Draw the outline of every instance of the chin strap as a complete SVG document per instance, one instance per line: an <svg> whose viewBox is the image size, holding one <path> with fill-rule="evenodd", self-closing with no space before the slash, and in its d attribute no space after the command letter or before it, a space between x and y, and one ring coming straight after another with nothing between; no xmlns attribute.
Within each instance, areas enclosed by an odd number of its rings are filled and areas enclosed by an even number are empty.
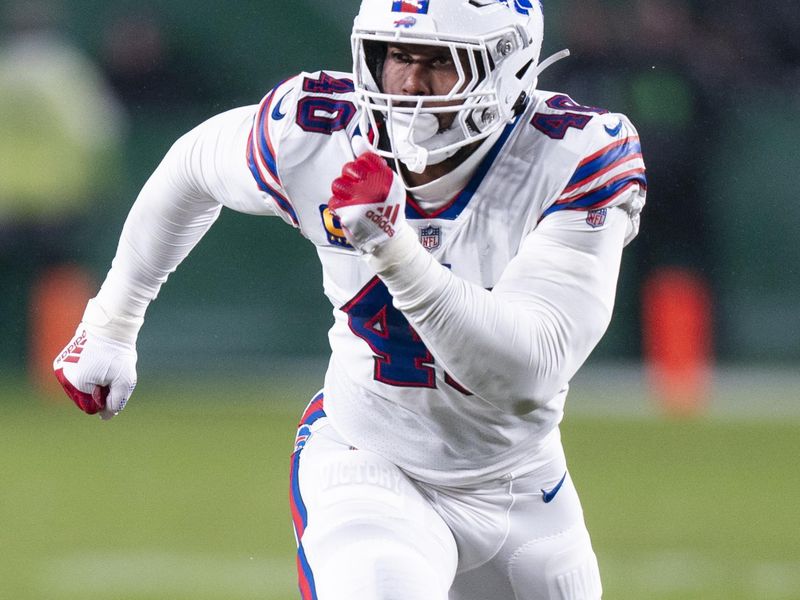
<svg viewBox="0 0 800 600"><path fill-rule="evenodd" d="M428 165L428 158L429 154L428 150L420 146L416 151L412 159L404 159L400 161L412 172L419 174L424 172Z"/></svg>
<svg viewBox="0 0 800 600"><path fill-rule="evenodd" d="M439 122L435 115L418 113L411 115L396 112L393 116L393 125L389 128L392 145L397 151L396 157L411 171L417 173L423 172L428 165L440 163L456 153L458 148L442 152L441 149L458 142L462 139L461 133L454 125L446 131L438 131ZM430 156L434 153L433 160Z"/></svg>

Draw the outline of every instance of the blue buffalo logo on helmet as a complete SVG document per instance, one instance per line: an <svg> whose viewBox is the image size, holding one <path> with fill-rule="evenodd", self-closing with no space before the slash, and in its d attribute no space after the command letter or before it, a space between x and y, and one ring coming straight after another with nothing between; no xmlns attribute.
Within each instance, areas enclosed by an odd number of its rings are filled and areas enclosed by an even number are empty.
<svg viewBox="0 0 800 600"><path fill-rule="evenodd" d="M396 12L420 14L428 14L429 0L394 0L392 7L392 12Z"/></svg>
<svg viewBox="0 0 800 600"><path fill-rule="evenodd" d="M408 16L401 19L394 21L394 28L404 28L408 29L416 25L417 19L412 16Z"/></svg>

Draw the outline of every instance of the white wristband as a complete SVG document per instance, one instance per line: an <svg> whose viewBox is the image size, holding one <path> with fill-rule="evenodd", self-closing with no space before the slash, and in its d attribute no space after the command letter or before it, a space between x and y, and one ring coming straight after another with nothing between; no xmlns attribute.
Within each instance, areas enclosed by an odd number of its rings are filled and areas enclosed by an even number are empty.
<svg viewBox="0 0 800 600"><path fill-rule="evenodd" d="M118 315L111 315L101 304L97 297L88 302L83 316L82 323L91 334L102 336L127 344L135 345L139 331L144 321L143 317L137 317Z"/></svg>
<svg viewBox="0 0 800 600"><path fill-rule="evenodd" d="M393 297L395 306L401 310L415 309L427 305L438 298L452 276L449 271L441 266L428 251L422 247L413 228L406 226L395 237L372 254L366 256L367 262L385 283Z"/></svg>
<svg viewBox="0 0 800 600"><path fill-rule="evenodd" d="M375 272L379 274L389 271L394 271L400 266L413 261L416 255L421 252L429 256L420 244L414 231L409 225L405 224L397 230L397 234L372 252L365 255L366 261Z"/></svg>

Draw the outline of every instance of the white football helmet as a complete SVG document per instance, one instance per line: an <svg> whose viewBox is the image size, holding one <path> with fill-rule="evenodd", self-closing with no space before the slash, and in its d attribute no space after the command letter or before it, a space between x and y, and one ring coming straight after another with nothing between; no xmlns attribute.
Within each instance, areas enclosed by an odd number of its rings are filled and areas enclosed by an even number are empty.
<svg viewBox="0 0 800 600"><path fill-rule="evenodd" d="M374 142L377 153L403 162L411 171L422 172L428 164L436 164L455 154L458 150L488 137L515 117L536 85L543 34L543 18L540 0L363 0L352 31L355 90L362 108L361 130L371 127L378 137L382 129L379 122L383 121L390 144ZM458 81L446 96L408 96L384 93L381 88L382 68L388 43L445 47L449 49L457 69ZM436 113L457 113L454 122L447 130L440 130Z"/></svg>

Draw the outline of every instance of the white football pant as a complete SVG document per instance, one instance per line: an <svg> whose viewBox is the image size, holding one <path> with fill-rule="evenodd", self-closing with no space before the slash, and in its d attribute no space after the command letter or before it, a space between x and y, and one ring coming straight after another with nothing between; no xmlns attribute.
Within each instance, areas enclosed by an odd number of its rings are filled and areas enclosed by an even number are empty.
<svg viewBox="0 0 800 600"><path fill-rule="evenodd" d="M325 416L320 395L307 409L300 427L292 465L291 505L298 542L298 571L302 600L599 600L602 594L598 568L575 488L568 474L560 443L551 445L553 457L545 466L533 472L508 475L504 478L467 487L441 487L415 481L393 464L371 452L353 448L341 438Z"/></svg>

